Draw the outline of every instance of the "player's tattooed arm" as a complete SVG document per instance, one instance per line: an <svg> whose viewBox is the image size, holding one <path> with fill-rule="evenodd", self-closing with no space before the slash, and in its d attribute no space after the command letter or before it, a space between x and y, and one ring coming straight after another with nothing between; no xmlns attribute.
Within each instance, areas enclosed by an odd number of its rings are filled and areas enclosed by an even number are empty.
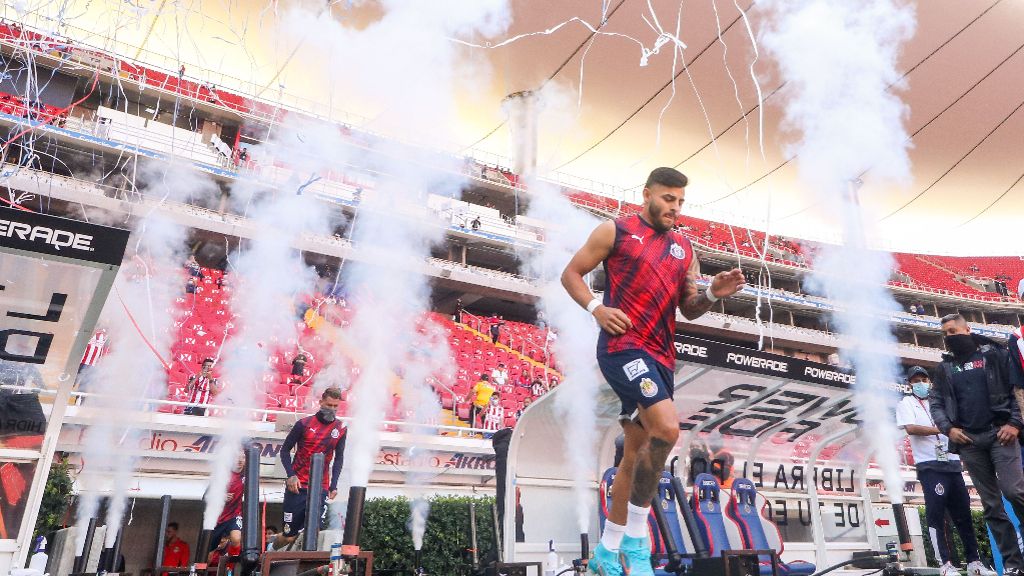
<svg viewBox="0 0 1024 576"><path fill-rule="evenodd" d="M684 317L689 320L694 320L710 310L715 303L707 297L704 290L700 290L697 283L700 273L699 261L694 257L688 270L680 307ZM745 283L745 278L739 268L719 273L712 278L710 289L711 293L718 299L730 296L741 290Z"/></svg>
<svg viewBox="0 0 1024 576"><path fill-rule="evenodd" d="M683 297L680 304L680 308L684 317L689 320L694 320L710 310L713 304L699 288L696 281L700 275L700 268L698 259L694 256L686 274L686 281L683 290Z"/></svg>

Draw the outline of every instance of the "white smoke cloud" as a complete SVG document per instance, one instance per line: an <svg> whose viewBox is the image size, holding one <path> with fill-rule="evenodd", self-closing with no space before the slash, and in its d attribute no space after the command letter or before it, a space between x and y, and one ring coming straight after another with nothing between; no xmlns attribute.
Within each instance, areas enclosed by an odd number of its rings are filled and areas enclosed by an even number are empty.
<svg viewBox="0 0 1024 576"><path fill-rule="evenodd" d="M169 363L175 316L169 313L176 298L184 293L187 232L183 227L167 219L154 209L157 203L167 200L180 201L187 197L215 196L218 188L210 180L181 164L149 162L140 164L138 179L140 191L152 207L135 220L127 257L102 314L99 325L108 329L110 351L93 370L85 374L80 381L83 388L100 395L86 399L84 406L101 414L108 411L142 410L144 399L166 397L166 375L158 354ZM104 476L111 476L111 492L106 514L106 547L112 546L125 508L125 496L135 464L135 457L123 452L136 445L139 430L119 425L116 420L100 417L87 431L84 440L83 457L86 463L82 483L93 490L85 490L77 516L79 526L84 526L98 510L96 483ZM84 546L85 529L78 531L76 545Z"/></svg>
<svg viewBox="0 0 1024 576"><path fill-rule="evenodd" d="M833 320L843 336L842 352L857 372L857 397L860 416L870 430L875 456L884 471L889 495L894 502L902 501L902 486L896 460L896 432L888 416L894 400L887 387L899 377L895 338L886 317L898 307L885 287L893 265L889 254L867 250L865 238L872 233L858 202L859 177L866 172L864 193L869 193L876 182L905 183L910 175L907 134L903 124L908 109L888 87L899 84L900 74L896 67L900 47L914 33L915 19L911 6L894 0L813 0L791 1L773 0L768 6L771 19L763 33L762 42L777 63L782 78L787 81L786 126L799 137L791 148L798 156L801 180L816 191L832 210L844 238L842 245L825 247L815 262L816 280L821 290L839 306Z"/></svg>
<svg viewBox="0 0 1024 576"><path fill-rule="evenodd" d="M209 489L206 493L203 527L212 530L224 504L228 480L244 439L244 425L251 417L253 408L262 407L262 377L268 366L268 357L282 348L288 353L297 338L295 304L301 296L315 290L316 276L293 245L303 234L327 234L328 218L325 205L306 192L306 185L345 161L350 149L335 126L322 123L293 121L275 132L271 141L252 149L253 158L275 158L287 161L290 171L276 191L254 181L240 181L231 189L234 200L247 213L258 229L252 240L231 262L232 309L237 316L235 333L224 346L221 374L225 389L216 402L233 408L225 414L231 423L226 426L217 445L212 463Z"/></svg>
<svg viewBox="0 0 1024 576"><path fill-rule="evenodd" d="M560 284L560 275L573 255L582 245L599 222L596 218L573 206L557 187L537 183L527 183L533 193L527 216L549 223L543 249L521 254L528 276L539 278L542 288L540 304L551 326L559 335L553 346L564 372L556 407L568 429L573 431L571 445L566 455L572 462L575 504L580 533L588 531L590 510L593 506L593 494L589 487L596 460L596 401L598 388L603 381L596 363L598 328L591 315L577 305Z"/></svg>
<svg viewBox="0 0 1024 576"><path fill-rule="evenodd" d="M379 175L374 189L365 191L350 236L361 252L360 261L346 262L342 280L356 314L346 332L359 342L360 375L353 387L354 409L345 456L346 480L353 485L366 486L379 445L379 424L395 374L409 371L407 354L414 341L415 323L429 307L429 286L422 270L430 245L441 240L444 228L436 215L425 206L429 194L458 198L464 180L459 160L410 149L394 143L374 142L360 163ZM481 88L486 71L468 64L466 49L449 40L453 37L496 34L508 24L508 7L505 0L448 0L426 3L404 0L383 0L372 20L356 26L325 11L314 12L295 6L284 17L284 26L324 58L330 67L323 71L345 81L337 84L338 98L372 103L377 113L372 127L386 131L400 131L402 138L420 142L446 142L458 117L457 94ZM355 10L365 6L358 1ZM408 49L395 49L396 43Z"/></svg>
<svg viewBox="0 0 1024 576"><path fill-rule="evenodd" d="M437 430L433 427L440 422L441 408L438 397L431 385L432 378L439 378L443 381L450 381L453 370L449 357L450 350L448 345L447 336L438 324L428 320L417 334L418 338L410 352L409 369L403 374L401 408L406 416L405 420L415 425L411 432L422 437L436 436ZM415 550L421 550L430 504L421 487L429 483L428 473L422 471L420 463L431 457L430 452L413 446L407 452L410 469L406 476L406 483L414 488L416 492L410 504L410 515L409 526Z"/></svg>
<svg viewBox="0 0 1024 576"><path fill-rule="evenodd" d="M526 176L527 187L531 192L527 216L546 223L544 245L538 250L522 250L519 255L527 277L537 278L541 288L541 297L539 305L558 337L553 346L555 355L559 358L565 379L557 396L556 408L573 434L572 447L566 456L572 461L575 507L580 532L587 532L593 497L587 485L592 481L597 433L595 422L597 388L603 380L596 365L596 348L598 328L592 317L575 303L560 284L560 275L569 261L599 223L597 218L575 207L559 187L542 182L529 172ZM505 102L515 149L529 156L536 155L529 149L536 146L526 125L533 121L527 108L534 107L539 133L550 132L552 125L567 129L574 118L570 100L558 86L550 83L543 91L532 95L533 101L512 100Z"/></svg>

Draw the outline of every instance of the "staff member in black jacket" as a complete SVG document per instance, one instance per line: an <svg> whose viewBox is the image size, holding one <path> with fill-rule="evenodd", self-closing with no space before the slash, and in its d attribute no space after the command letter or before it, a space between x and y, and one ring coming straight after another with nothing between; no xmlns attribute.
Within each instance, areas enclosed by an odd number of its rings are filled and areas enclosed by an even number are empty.
<svg viewBox="0 0 1024 576"><path fill-rule="evenodd" d="M957 313L942 317L941 326L948 352L936 368L933 380L935 393L931 398L930 411L937 428L950 439L949 452L959 453L981 498L985 517L1004 560L1004 576L1024 576L1024 559L1018 546L1017 533L1004 511L1002 496L1011 504L1018 518L1024 519L1024 478L1018 434L1023 427L1020 409L1013 393L1015 388L1021 387L1021 375L1011 365L1010 356L1006 348L986 337L974 334L963 317Z"/></svg>

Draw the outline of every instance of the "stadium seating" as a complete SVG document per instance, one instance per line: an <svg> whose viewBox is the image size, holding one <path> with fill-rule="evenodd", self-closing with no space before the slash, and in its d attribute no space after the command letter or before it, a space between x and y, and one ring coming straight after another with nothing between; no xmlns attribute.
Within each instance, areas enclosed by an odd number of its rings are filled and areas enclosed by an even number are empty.
<svg viewBox="0 0 1024 576"><path fill-rule="evenodd" d="M517 412L523 409L526 399L533 397L530 389L515 384L523 373L546 382L557 383L561 375L541 362L501 344L494 345L488 337L467 325L457 324L448 316L431 311L419 322L419 329L424 332L426 322L435 324L445 331L454 370L451 375L434 374L431 381L444 410L441 424L469 425L469 392L482 373L490 374L499 363L505 363L509 372L509 383L499 389L506 412L505 426L515 426ZM189 274L181 273L182 292L167 312L175 319L173 325L174 336L167 374L167 399L179 402L188 401L186 387L190 376L196 374L205 358L219 358L224 344L230 337L239 320L231 311L231 288L227 274L215 269L200 268L193 294L184 290ZM256 406L276 411L303 412L314 407L316 400L311 394L314 378L324 366L329 354L329 343L317 330L325 322L344 328L351 320L355 312L343 303L326 303L322 297L308 296L302 303L305 310L304 319L296 324L298 338L285 342L271 342L267 366L259 384L264 396ZM510 338L518 342L531 342L544 332L531 325L508 321ZM292 361L300 350L306 354L307 361L302 376L292 376ZM391 420L404 420L396 397L386 415ZM353 377L358 376L358 366L348 358L335 359L344 363ZM181 414L183 406L164 405L160 411ZM345 415L349 406L346 393L338 413ZM274 420L274 414L267 414L267 420ZM215 366L214 377L221 376ZM526 352L536 352L527 345Z"/></svg>

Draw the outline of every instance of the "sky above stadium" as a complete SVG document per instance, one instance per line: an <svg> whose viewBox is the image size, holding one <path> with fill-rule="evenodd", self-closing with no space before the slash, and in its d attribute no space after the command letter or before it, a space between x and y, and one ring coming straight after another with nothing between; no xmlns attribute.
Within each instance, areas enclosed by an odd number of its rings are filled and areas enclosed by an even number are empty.
<svg viewBox="0 0 1024 576"><path fill-rule="evenodd" d="M542 171L593 180L586 188L633 200L648 170L661 165L676 166L691 177L685 213L791 236L835 242L838 229L814 192L802 183L792 145L796 137L782 119L788 94L773 61L760 44L768 12L751 0L572 0L542 3L511 0L506 20L493 22L492 34L452 38L459 45L459 101L437 104L456 107L457 122L430 144L454 150L473 149L480 157L509 155L510 135L500 100L509 92L542 89L545 101L539 129L538 157ZM925 253L1016 255L1024 253L1019 231L1024 202L1024 5L1018 0L929 0L916 6L916 30L899 55L903 85L889 88L907 104L903 127L910 136L911 176L902 182L877 182L869 169L859 195L874 246ZM387 2L338 1L329 3L214 0L129 2L70 0L61 3L25 0L6 4L4 15L172 71L184 63L187 75L331 115L385 134L403 136L403 127L384 124L395 86L414 92L419 70L402 70L402 52L417 49L415 34L404 34L401 27L379 25ZM392 76L383 84L374 80L384 64Z"/></svg>

